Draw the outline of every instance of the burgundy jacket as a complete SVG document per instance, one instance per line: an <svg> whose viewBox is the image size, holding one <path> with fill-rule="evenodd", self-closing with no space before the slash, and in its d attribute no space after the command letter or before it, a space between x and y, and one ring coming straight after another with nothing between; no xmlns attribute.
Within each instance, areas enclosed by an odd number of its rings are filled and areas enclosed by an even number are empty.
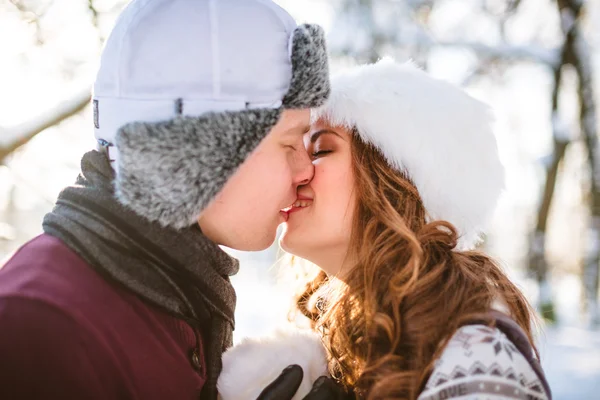
<svg viewBox="0 0 600 400"><path fill-rule="evenodd" d="M60 240L48 235L40 235L22 247L0 270L0 399L161 399L198 399L206 377L202 344L199 353L193 353L196 343L193 329L185 323L147 304L126 290L105 280Z"/></svg>

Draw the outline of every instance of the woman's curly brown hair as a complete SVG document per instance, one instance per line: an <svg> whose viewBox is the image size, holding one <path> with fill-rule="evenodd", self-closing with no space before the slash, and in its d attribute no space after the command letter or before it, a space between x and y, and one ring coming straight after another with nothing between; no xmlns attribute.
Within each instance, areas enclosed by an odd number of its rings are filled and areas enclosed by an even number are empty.
<svg viewBox="0 0 600 400"><path fill-rule="evenodd" d="M330 279L322 272L308 284L296 303L298 310L311 319L313 327L321 332L330 354L330 373L360 398L377 399L416 399L430 375L434 360L438 358L454 332L467 321L478 319L489 320L485 316L495 300L501 299L507 306L513 319L523 328L532 344L532 310L524 296L493 260L479 251L456 251L458 235L453 225L444 221L427 222L427 212L416 188L406 175L392 168L376 148L361 141L355 131L351 146L357 199L350 247L353 266L344 276L344 280Z"/></svg>

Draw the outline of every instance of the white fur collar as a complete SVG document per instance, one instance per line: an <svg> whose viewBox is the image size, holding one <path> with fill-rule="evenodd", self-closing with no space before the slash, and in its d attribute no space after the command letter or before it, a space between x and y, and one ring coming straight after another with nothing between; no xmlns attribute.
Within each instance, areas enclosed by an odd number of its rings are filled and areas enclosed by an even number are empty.
<svg viewBox="0 0 600 400"><path fill-rule="evenodd" d="M325 349L318 335L310 331L290 330L278 330L268 337L256 338L247 338L223 354L223 367L217 386L221 400L241 400L256 399L262 390L280 375L283 369L292 364L297 364L302 367L304 374L303 382L292 400L300 400L311 390L313 382L319 377L327 374L327 359Z"/></svg>

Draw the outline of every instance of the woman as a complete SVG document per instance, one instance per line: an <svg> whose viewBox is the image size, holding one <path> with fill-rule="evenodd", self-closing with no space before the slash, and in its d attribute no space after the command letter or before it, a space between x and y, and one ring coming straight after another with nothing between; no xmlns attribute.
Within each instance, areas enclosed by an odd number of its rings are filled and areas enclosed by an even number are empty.
<svg viewBox="0 0 600 400"><path fill-rule="evenodd" d="M374 64L354 68L332 77L332 96L326 105L314 112L314 125L304 140L316 168L312 182L298 189L298 200L288 212L289 216L281 242L282 249L318 266L322 270L298 299L298 309L311 319L329 351L329 371L345 388L366 399L519 398L548 399L551 395L538 364L532 334L533 313L524 296L492 259L474 249L494 209L504 184L504 173L498 155L488 107L451 85L434 79L410 64L401 65L387 59Z"/></svg>

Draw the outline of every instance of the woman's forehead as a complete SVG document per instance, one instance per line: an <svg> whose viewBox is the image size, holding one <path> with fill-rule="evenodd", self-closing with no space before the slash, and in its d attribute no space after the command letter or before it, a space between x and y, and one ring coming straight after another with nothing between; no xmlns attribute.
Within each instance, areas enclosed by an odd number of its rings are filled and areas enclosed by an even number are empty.
<svg viewBox="0 0 600 400"><path fill-rule="evenodd" d="M310 139L314 136L321 135L325 133L333 134L338 136L344 139L351 135L351 130L346 127L332 124L327 120L322 118L312 123L310 129L306 134ZM313 141L317 139L316 138L311 140Z"/></svg>

